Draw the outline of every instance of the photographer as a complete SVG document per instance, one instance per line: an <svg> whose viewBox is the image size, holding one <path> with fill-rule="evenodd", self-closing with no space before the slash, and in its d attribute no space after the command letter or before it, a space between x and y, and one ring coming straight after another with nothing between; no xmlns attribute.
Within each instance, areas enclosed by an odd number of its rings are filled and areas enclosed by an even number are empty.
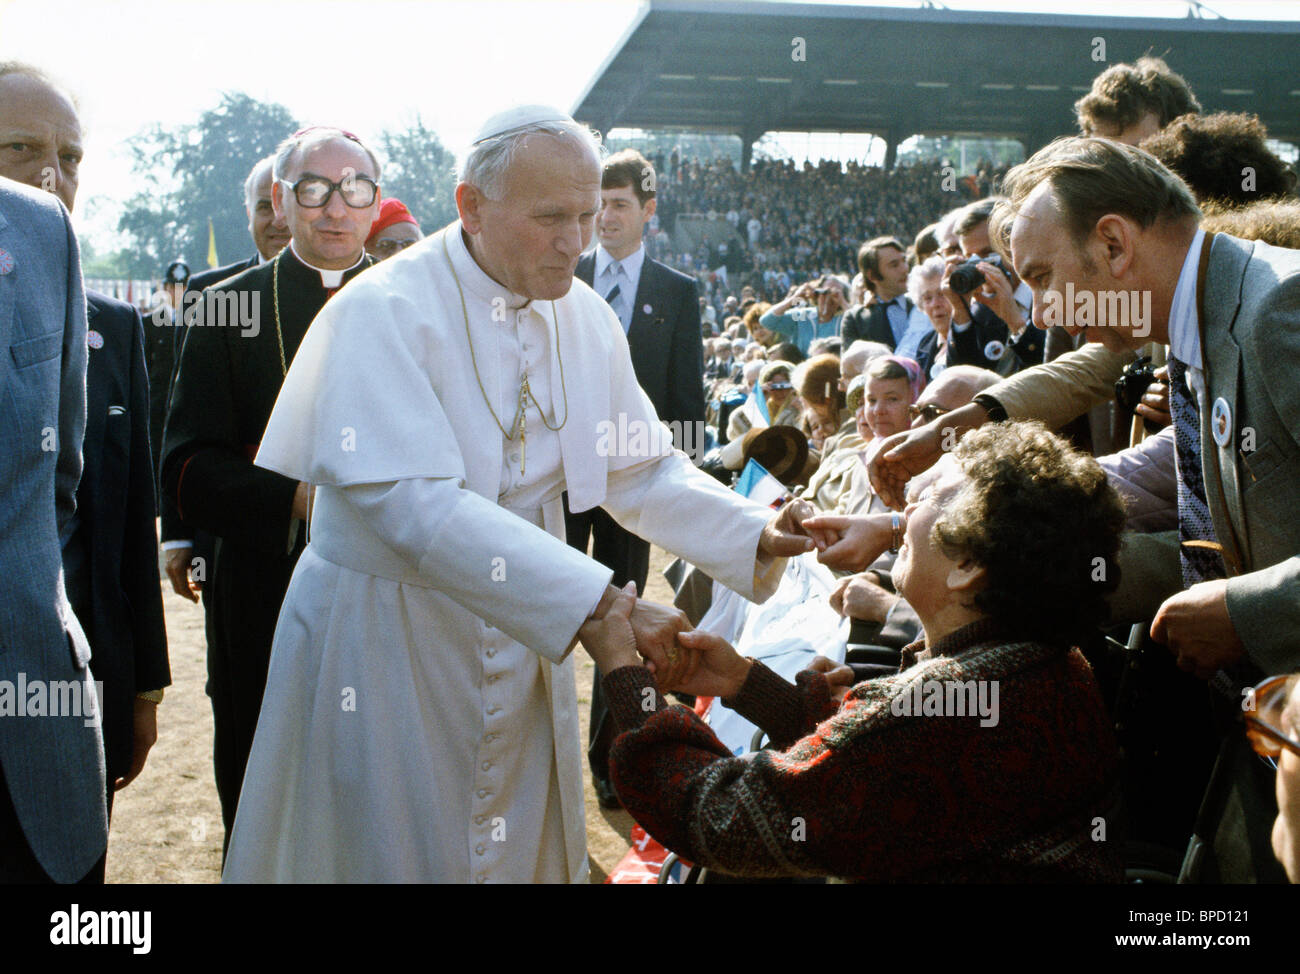
<svg viewBox="0 0 1300 974"><path fill-rule="evenodd" d="M807 282L793 289L787 297L761 316L760 322L763 327L789 339L806 356L812 342L818 338L839 336L840 321L847 306L847 285L834 275L826 274L814 281Z"/></svg>
<svg viewBox="0 0 1300 974"><path fill-rule="evenodd" d="M1005 376L1043 362L1046 333L1032 323L1032 295L1029 288L1015 274L1010 265L998 256L989 238L987 223L997 199L989 198L972 204L961 213L954 227L963 255L947 257L942 291L953 308L948 364L968 364L991 369Z"/></svg>

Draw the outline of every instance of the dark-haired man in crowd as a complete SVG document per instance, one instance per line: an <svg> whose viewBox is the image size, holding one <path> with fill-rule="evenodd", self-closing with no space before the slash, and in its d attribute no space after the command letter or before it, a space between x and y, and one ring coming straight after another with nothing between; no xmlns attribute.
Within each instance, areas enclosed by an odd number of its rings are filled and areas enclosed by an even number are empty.
<svg viewBox="0 0 1300 974"><path fill-rule="evenodd" d="M949 364L967 364L989 369L1007 375L1043 361L1046 333L1033 324L1032 292L1006 262L996 266L988 260L976 265L983 275L983 283L959 295L952 287L952 274L956 267L975 258L997 258L989 236L988 224L996 199L989 198L969 205L962 211L953 228L962 250L962 258L949 258L942 289L953 309L948 358Z"/></svg>
<svg viewBox="0 0 1300 974"><path fill-rule="evenodd" d="M214 708L214 762L227 842L261 703L277 616L295 564L304 547L310 500L308 485L255 466L252 461L287 371L312 319L330 297L374 261L362 248L379 207L379 164L372 151L357 138L336 128L317 127L296 133L281 144L273 164L273 207L291 232L291 243L272 259L204 291L184 343L165 433L162 482L185 524L217 537L216 560L210 580L212 623L209 634L209 691Z"/></svg>
<svg viewBox="0 0 1300 974"><path fill-rule="evenodd" d="M642 240L643 231L656 209L656 172L638 151L629 149L611 155L604 161L601 184L601 209L596 222L598 245L579 260L575 276L593 287L609 303L625 329L636 379L649 397L659 418L681 433L675 446L696 455L702 446L704 414L701 326L695 281L646 255ZM613 585L620 587L633 580L644 594L649 568L650 544L621 527L600 507L576 514L570 511L565 497L567 543L585 552L593 538L592 558L614 571ZM598 799L603 807L619 807L617 796L608 780L608 750L612 727L598 684L593 690L588 755Z"/></svg>
<svg viewBox="0 0 1300 974"><path fill-rule="evenodd" d="M841 338L845 348L859 340L880 342L893 350L908 330L909 320L914 304L906 294L908 266L903 245L895 237L878 237L864 243L858 252L858 263L866 288L871 291L871 297L864 303L846 311L841 324Z"/></svg>

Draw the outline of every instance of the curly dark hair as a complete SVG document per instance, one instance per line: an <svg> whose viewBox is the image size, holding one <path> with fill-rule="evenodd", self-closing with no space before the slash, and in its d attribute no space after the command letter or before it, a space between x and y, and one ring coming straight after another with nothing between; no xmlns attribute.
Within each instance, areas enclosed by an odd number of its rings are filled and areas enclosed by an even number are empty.
<svg viewBox="0 0 1300 974"><path fill-rule="evenodd" d="M1267 147L1267 130L1255 114L1220 112L1209 115L1187 114L1176 119L1161 131L1143 140L1140 147L1154 156L1185 181L1199 202L1219 200L1236 205L1244 205L1261 199L1290 195L1293 191L1297 177L1290 166ZM1245 167L1253 170L1252 189L1243 189Z"/></svg>
<svg viewBox="0 0 1300 974"><path fill-rule="evenodd" d="M950 557L967 556L985 568L987 585L974 596L975 605L1017 638L1067 645L1078 643L1108 616L1106 599L1120 580L1117 559L1125 516L1124 504L1093 457L1076 450L1035 420L987 425L963 438L953 453L969 480L933 525L931 538Z"/></svg>
<svg viewBox="0 0 1300 974"><path fill-rule="evenodd" d="M1155 114L1161 128L1182 114L1200 112L1201 107L1184 78L1170 69L1164 59L1145 55L1133 63L1112 65L1095 78L1088 94L1078 100L1074 106L1080 130L1085 135L1092 135L1097 124L1112 125L1121 130L1134 125L1149 111Z"/></svg>

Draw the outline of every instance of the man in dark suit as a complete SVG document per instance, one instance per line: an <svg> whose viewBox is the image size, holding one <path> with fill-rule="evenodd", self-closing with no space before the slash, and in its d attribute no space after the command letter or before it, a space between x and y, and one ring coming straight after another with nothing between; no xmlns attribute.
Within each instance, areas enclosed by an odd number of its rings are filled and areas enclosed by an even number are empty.
<svg viewBox="0 0 1300 974"><path fill-rule="evenodd" d="M284 141L275 158L274 205L291 231L292 243L271 260L205 291L183 349L164 436L163 487L186 525L207 531L218 539L209 589L211 620L208 642L208 691L213 703L215 776L228 840L259 713L279 610L297 561L304 547L310 494L308 485L255 466L252 461L287 371L313 319L333 293L375 262L362 249L379 206L377 157L355 137L334 128L318 127L299 132ZM239 309L234 319L221 309Z"/></svg>
<svg viewBox="0 0 1300 974"><path fill-rule="evenodd" d="M878 237L864 243L858 252L858 262L866 287L872 292L869 300L846 311L841 324L841 336L844 349L858 340L875 341L894 349L907 330L914 302L906 295L908 268L904 248L895 237Z"/></svg>
<svg viewBox="0 0 1300 974"><path fill-rule="evenodd" d="M62 558L67 595L93 650L95 676L103 684L102 721L107 769L107 809L111 815L113 791L130 783L141 771L156 737L156 707L170 679L161 595L158 585L153 463L149 440L149 389L144 356L144 328L139 314L131 305L88 291L86 416L83 446L83 473L76 493L77 509L63 540ZM79 124L72 100L40 74L14 68L0 79L0 129L15 125L30 133L66 127L70 137L79 136ZM52 167L36 167L0 154L0 174L42 187L42 178ZM79 183L72 173L48 186L71 211Z"/></svg>
<svg viewBox="0 0 1300 974"><path fill-rule="evenodd" d="M606 159L602 176L602 206L597 221L598 246L579 260L576 276L604 296L620 319L627 334L635 374L659 416L674 432L675 445L697 460L704 441L703 358L698 298L694 280L646 256L642 241L643 228L655 212L655 170L639 152L627 149ZM592 557L613 570L615 587L633 580L644 594L649 565L650 544L620 527L600 507L577 515L569 512L566 498L566 526L568 544L585 552L593 536ZM618 799L608 779L608 750L613 728L598 683L593 687L589 758L598 797L603 807L618 807Z"/></svg>
<svg viewBox="0 0 1300 974"><path fill-rule="evenodd" d="M1046 332L1034 325L1032 291L1008 265L1001 270L989 263L979 264L984 280L972 290L956 293L950 283L954 267L976 258L987 258L996 254L988 233L989 219L997 199L988 198L971 204L959 212L954 228L962 251L962 258L949 258L943 281L943 290L953 307L948 363L973 365L1008 375L1044 361Z"/></svg>
<svg viewBox="0 0 1300 974"><path fill-rule="evenodd" d="M282 216L275 213L272 203L273 165L274 156L267 156L254 165L243 185L245 208L249 223L249 231L255 246L255 253L247 259L196 274L189 277L182 308L191 309L197 305L204 290L273 258L289 244L290 234ZM196 601L214 566L214 539L204 531L187 528L181 523L171 499L165 494L159 498L165 570L175 593L192 601ZM175 360L178 365L186 329L176 329L177 346ZM205 621L210 625L207 611L208 604L205 599ZM170 402L170 382L166 399ZM161 466L161 457L156 457L156 462ZM157 436L161 443L161 426Z"/></svg>

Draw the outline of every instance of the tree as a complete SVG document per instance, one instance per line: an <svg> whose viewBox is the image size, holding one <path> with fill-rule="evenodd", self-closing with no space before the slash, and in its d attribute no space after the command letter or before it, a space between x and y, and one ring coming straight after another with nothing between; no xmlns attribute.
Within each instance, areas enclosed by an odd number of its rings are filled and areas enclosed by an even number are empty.
<svg viewBox="0 0 1300 974"><path fill-rule="evenodd" d="M224 264L247 256L251 247L243 201L243 183L255 163L272 152L281 141L300 126L283 105L261 102L243 93L226 92L217 108L204 112L197 123L170 128L155 125L131 139L132 167L138 190L126 203L117 228L132 240L128 270L133 276L158 278L168 262L182 256L195 271L205 267L208 250L208 220L212 224L218 256Z"/></svg>
<svg viewBox="0 0 1300 974"><path fill-rule="evenodd" d="M399 198L407 207L426 233L440 228L458 217L453 193L456 183L454 156L442 143L437 134L426 128L417 115L416 122L405 130L394 132L386 130L379 135L385 159L381 180L383 196Z"/></svg>

